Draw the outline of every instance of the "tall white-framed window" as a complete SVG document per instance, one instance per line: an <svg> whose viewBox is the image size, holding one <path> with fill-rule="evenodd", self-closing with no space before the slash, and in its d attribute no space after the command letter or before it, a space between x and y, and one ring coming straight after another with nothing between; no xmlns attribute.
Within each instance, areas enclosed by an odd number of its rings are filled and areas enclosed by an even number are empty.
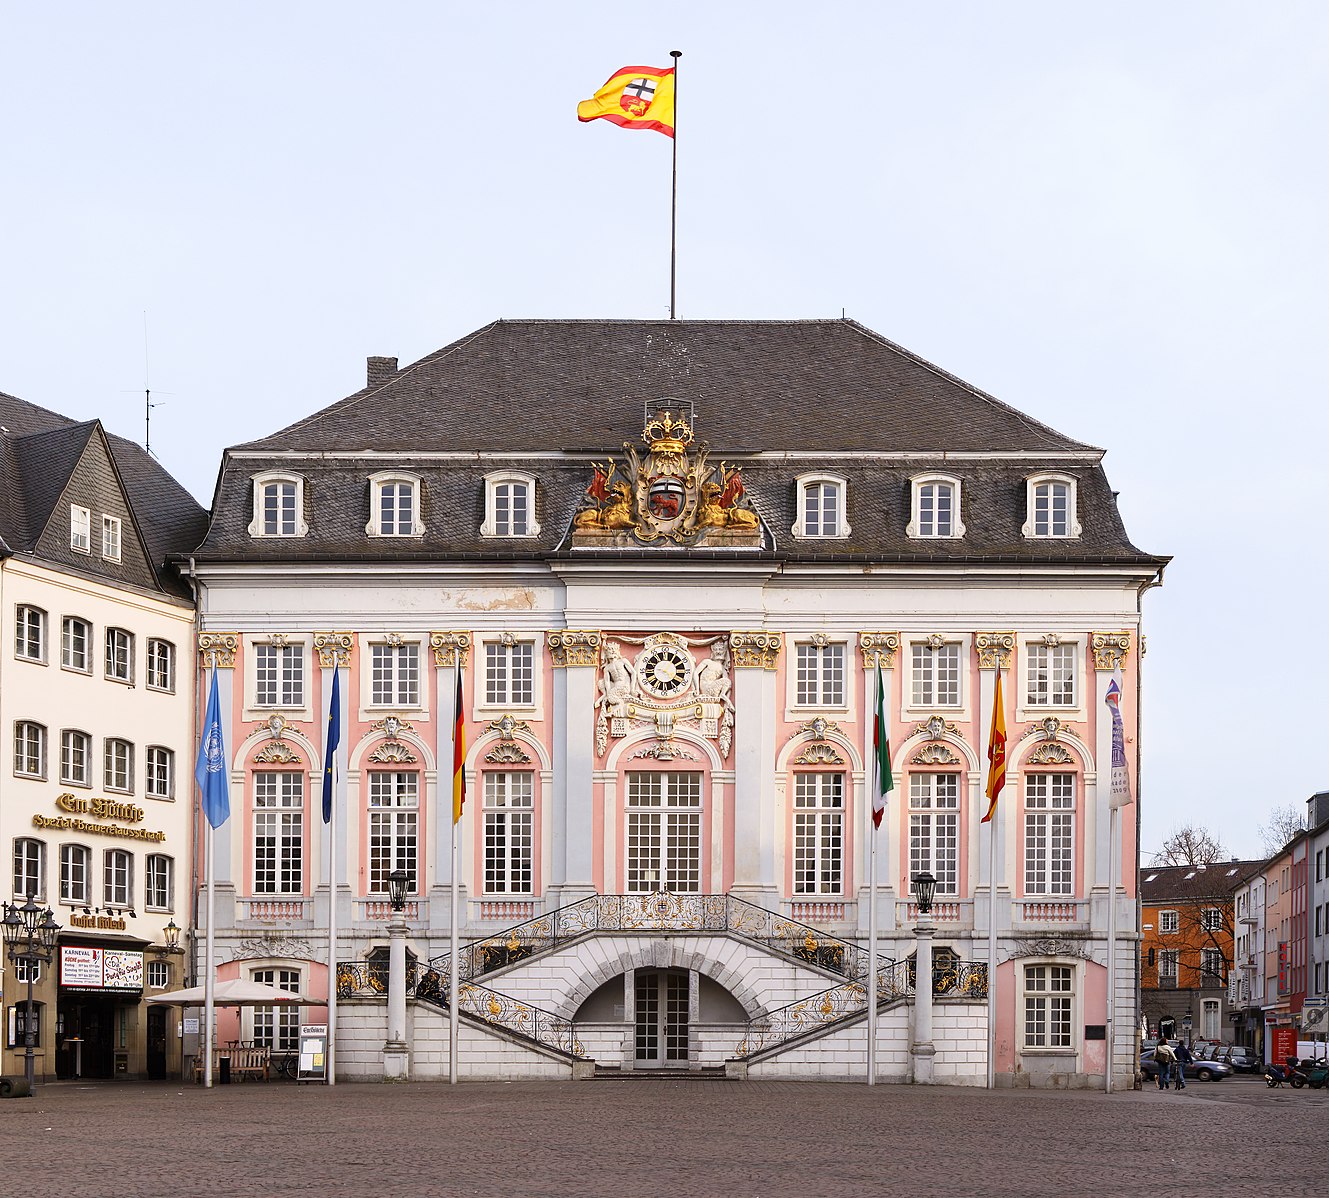
<svg viewBox="0 0 1329 1198"><path fill-rule="evenodd" d="M157 638L150 638L147 643L147 670L146 685L149 689L173 693L175 687L174 668L175 648L171 642Z"/></svg>
<svg viewBox="0 0 1329 1198"><path fill-rule="evenodd" d="M1078 645L1074 643L1062 643L1050 644L1043 640L1026 644L1027 679L1026 702L1029 707L1075 707L1078 702L1077 673Z"/></svg>
<svg viewBox="0 0 1329 1198"><path fill-rule="evenodd" d="M262 771L254 774L254 894L303 894L304 782L302 773L290 771Z"/></svg>
<svg viewBox="0 0 1329 1198"><path fill-rule="evenodd" d="M832 475L806 475L797 479L797 502L798 518L790 531L798 538L839 538L848 536L851 531L846 514L847 485L845 479Z"/></svg>
<svg viewBox="0 0 1329 1198"><path fill-rule="evenodd" d="M1200 965L1202 977L1202 984L1212 985L1221 983L1225 975L1225 956L1220 948L1201 948Z"/></svg>
<svg viewBox="0 0 1329 1198"><path fill-rule="evenodd" d="M406 644L375 643L370 645L371 673L371 705L378 706L414 707L420 705L420 646L414 643Z"/></svg>
<svg viewBox="0 0 1329 1198"><path fill-rule="evenodd" d="M62 668L81 673L90 673L92 668L91 661L92 628L89 622L77 617L64 617L62 621Z"/></svg>
<svg viewBox="0 0 1329 1198"><path fill-rule="evenodd" d="M174 773L174 755L172 750L166 747L149 745L145 751L145 793L147 797L165 800L173 799Z"/></svg>
<svg viewBox="0 0 1329 1198"><path fill-rule="evenodd" d="M304 517L304 479L300 476L277 472L264 472L253 477L253 516L248 531L252 537L302 537L308 534L308 526Z"/></svg>
<svg viewBox="0 0 1329 1198"><path fill-rule="evenodd" d="M508 636L499 641L489 641L485 643L484 669L484 706L513 708L534 706L534 642L527 640L521 640Z"/></svg>
<svg viewBox="0 0 1329 1198"><path fill-rule="evenodd" d="M105 678L109 680L131 683L133 679L134 661L134 635L123 628L108 627L105 636Z"/></svg>
<svg viewBox="0 0 1329 1198"><path fill-rule="evenodd" d="M104 740L104 773L103 784L106 790L122 793L132 792L134 785L133 769L134 763L134 746L127 740L109 737Z"/></svg>
<svg viewBox="0 0 1329 1198"><path fill-rule="evenodd" d="M808 773L795 774L794 801L794 870L793 889L796 894L819 895L840 895L843 889L844 809L844 775L839 773Z"/></svg>
<svg viewBox="0 0 1329 1198"><path fill-rule="evenodd" d="M174 887L173 859L168 856L160 854L152 854L147 856L145 864L145 905L148 910L173 911Z"/></svg>
<svg viewBox="0 0 1329 1198"><path fill-rule="evenodd" d="M627 774L626 827L626 876L628 893L647 893L663 889L676 893L698 893L701 888L701 833L702 777L700 773L641 771Z"/></svg>
<svg viewBox="0 0 1329 1198"><path fill-rule="evenodd" d="M131 908L133 899L133 855L126 850L112 849L104 852L103 881L103 902L106 906Z"/></svg>
<svg viewBox="0 0 1329 1198"><path fill-rule="evenodd" d="M85 846L65 843L60 847L60 901L73 905L90 905L90 850Z"/></svg>
<svg viewBox="0 0 1329 1198"><path fill-rule="evenodd" d="M81 731L68 729L61 732L61 752L60 779L63 784L85 786L90 785L90 767L91 739L89 735Z"/></svg>
<svg viewBox="0 0 1329 1198"><path fill-rule="evenodd" d="M1170 909L1159 910L1158 917L1158 929L1160 934L1176 934L1179 930L1179 915L1178 911Z"/></svg>
<svg viewBox="0 0 1329 1198"><path fill-rule="evenodd" d="M1069 895L1073 893L1075 774L1067 773L1028 773L1025 778L1025 869L1024 890L1027 895Z"/></svg>
<svg viewBox="0 0 1329 1198"><path fill-rule="evenodd" d="M256 1047L269 1049L274 1052L294 1052L298 1050L300 1008L296 1005L261 1004L252 1008L252 1040ZM301 975L298 969L270 967L251 970L251 979L255 982L291 993L300 993Z"/></svg>
<svg viewBox="0 0 1329 1198"><path fill-rule="evenodd" d="M530 771L496 772L486 772L484 779L484 881L486 894L531 894L533 887L533 775Z"/></svg>
<svg viewBox="0 0 1329 1198"><path fill-rule="evenodd" d="M1069 1050L1073 1047L1072 1035L1074 991L1074 970L1071 966L1050 964L1033 964L1024 966L1024 1048L1029 1049Z"/></svg>
<svg viewBox="0 0 1329 1198"><path fill-rule="evenodd" d="M369 776L369 846L370 870L369 889L371 894L387 895L389 875L399 869L407 873L407 893L416 893L418 874L418 833L419 777L418 773L403 771L370 771Z"/></svg>
<svg viewBox="0 0 1329 1198"><path fill-rule="evenodd" d="M370 476L371 514L366 527L367 534L374 537L410 537L423 535L425 528L421 519L421 484L418 476L397 472L381 472Z"/></svg>
<svg viewBox="0 0 1329 1198"><path fill-rule="evenodd" d="M802 707L844 707L846 703L846 646L842 643L798 643L796 647L796 676L795 705Z"/></svg>
<svg viewBox="0 0 1329 1198"><path fill-rule="evenodd" d="M90 553L91 517L89 509L83 506L71 505L70 510L70 546L75 552Z"/></svg>
<svg viewBox="0 0 1329 1198"><path fill-rule="evenodd" d="M1071 539L1079 537L1082 532L1077 513L1077 491L1075 478L1065 475L1042 473L1027 477L1027 519L1021 531L1026 538L1056 538Z"/></svg>
<svg viewBox="0 0 1329 1198"><path fill-rule="evenodd" d="M931 708L960 707L962 698L961 679L961 645L956 642L943 641L939 636L934 636L925 641L912 643L910 647L910 706Z"/></svg>
<svg viewBox="0 0 1329 1198"><path fill-rule="evenodd" d="M1220 1007L1220 999L1202 999L1201 1004L1200 1035L1206 1040L1214 1042L1221 1040Z"/></svg>
<svg viewBox="0 0 1329 1198"><path fill-rule="evenodd" d="M108 515L102 515L102 555L103 559L117 562L121 560L122 550L122 524L119 518Z"/></svg>
<svg viewBox="0 0 1329 1198"><path fill-rule="evenodd" d="M21 898L45 899L45 843L32 837L18 837L13 844L12 893L16 902Z"/></svg>
<svg viewBox="0 0 1329 1198"><path fill-rule="evenodd" d="M1158 980L1160 987L1169 988L1176 988L1178 982L1180 950L1159 950L1157 957Z"/></svg>
<svg viewBox="0 0 1329 1198"><path fill-rule="evenodd" d="M305 648L303 644L259 644L253 646L255 677L255 707L302 707L304 703L304 672Z"/></svg>
<svg viewBox="0 0 1329 1198"><path fill-rule="evenodd" d="M966 531L961 519L961 481L951 476L924 473L911 479L911 518L906 530L907 537L922 539L946 539L962 537Z"/></svg>
<svg viewBox="0 0 1329 1198"><path fill-rule="evenodd" d="M16 623L15 656L19 659L33 662L44 663L46 659L46 645L47 613L41 609L31 605L19 604L16 610Z"/></svg>
<svg viewBox="0 0 1329 1198"><path fill-rule="evenodd" d="M504 471L485 475L486 501L485 518L480 531L485 537L527 537L537 535L541 530L535 514L536 481L533 475L517 471Z"/></svg>
<svg viewBox="0 0 1329 1198"><path fill-rule="evenodd" d="M955 773L919 773L910 774L909 799L909 862L910 894L913 890L912 879L922 872L930 872L936 879L937 895L954 895L958 893L958 849L960 776Z"/></svg>
<svg viewBox="0 0 1329 1198"><path fill-rule="evenodd" d="M14 772L16 776L38 779L46 779L47 748L47 731L44 726L34 721L17 721L15 727Z"/></svg>

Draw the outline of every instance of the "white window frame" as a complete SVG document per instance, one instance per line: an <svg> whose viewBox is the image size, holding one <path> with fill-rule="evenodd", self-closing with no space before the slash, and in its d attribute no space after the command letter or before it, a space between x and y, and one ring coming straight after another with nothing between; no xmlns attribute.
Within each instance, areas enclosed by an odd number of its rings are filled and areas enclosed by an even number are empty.
<svg viewBox="0 0 1329 1198"><path fill-rule="evenodd" d="M367 854L369 895L387 896L389 875L397 869L403 869L408 875L407 892L410 896L417 892L422 866L420 807L421 776L419 772L406 770L398 771L369 770L367 791L369 796Z"/></svg>
<svg viewBox="0 0 1329 1198"><path fill-rule="evenodd" d="M536 514L537 481L534 475L521 471L505 470L486 474L485 479L485 517L480 529L481 535L489 538L519 539L537 536L541 530ZM506 500L507 512L500 511L504 497L499 493L504 487L524 489L525 495L525 526L520 530L514 528L510 490Z"/></svg>
<svg viewBox="0 0 1329 1198"><path fill-rule="evenodd" d="M849 704L850 649L847 642L823 639L795 641L794 652L794 667L790 672L790 707L797 709L832 709L845 712Z"/></svg>
<svg viewBox="0 0 1329 1198"><path fill-rule="evenodd" d="M62 618L61 639L61 659L62 669L87 675L92 673L91 657L93 638L93 626L91 622L76 616L66 616ZM82 640L81 661L75 650L77 646L77 635L80 631Z"/></svg>
<svg viewBox="0 0 1329 1198"><path fill-rule="evenodd" d="M252 520L248 530L251 537L266 539L279 539L304 538L308 533L308 526L304 514L304 499L305 481L302 476L285 471L265 471L251 477L253 492ZM293 523L290 531L285 531L282 510L285 505L278 499L276 531L266 531L266 492L269 487L279 487L287 485L293 486Z"/></svg>
<svg viewBox="0 0 1329 1198"><path fill-rule="evenodd" d="M18 720L14 726L14 762L13 771L15 776L43 780L47 778L48 744L47 728L38 722L30 720Z"/></svg>
<svg viewBox="0 0 1329 1198"><path fill-rule="evenodd" d="M133 908L134 899L133 854L126 849L105 849L103 856L103 906L110 908Z"/></svg>
<svg viewBox="0 0 1329 1198"><path fill-rule="evenodd" d="M1026 477L1026 500L1027 516L1021 532L1028 539L1048 539L1055 540L1078 539L1083 531L1078 518L1078 494L1077 481L1073 476L1057 472L1040 472ZM1050 510L1046 518L1048 528L1042 531L1037 530L1041 520L1039 491L1042 487L1066 486L1066 524L1064 530L1053 530Z"/></svg>
<svg viewBox="0 0 1329 1198"><path fill-rule="evenodd" d="M104 514L102 520L102 558L108 561L119 562L122 557L122 523L119 518Z"/></svg>
<svg viewBox="0 0 1329 1198"><path fill-rule="evenodd" d="M966 703L966 688L968 659L967 644L963 638L938 635L931 637L912 638L908 640L907 666L909 673L908 685L904 688L905 708L912 711L962 711ZM954 701L943 701L942 689L938 684L937 662L943 652L949 657L953 655L955 671ZM920 671L920 663L925 664L927 668Z"/></svg>
<svg viewBox="0 0 1329 1198"><path fill-rule="evenodd" d="M11 881L14 903L31 897L45 902L46 890L46 843L34 837L20 836L13 841L11 859Z"/></svg>
<svg viewBox="0 0 1329 1198"><path fill-rule="evenodd" d="M78 729L62 729L61 733L60 752L60 784L86 787L91 786L91 764L92 736ZM76 758L75 753L76 746L81 750L81 758ZM76 771L75 767L81 761L81 771Z"/></svg>
<svg viewBox="0 0 1329 1198"><path fill-rule="evenodd" d="M170 985L170 963L166 960L151 960L146 963L145 973L147 988L157 990L164 990Z"/></svg>
<svg viewBox="0 0 1329 1198"><path fill-rule="evenodd" d="M175 647L173 643L161 638L149 638L147 644L147 656L145 685L148 689L168 693L175 693Z"/></svg>
<svg viewBox="0 0 1329 1198"><path fill-rule="evenodd" d="M1172 979L1174 989L1179 983L1181 949L1159 949L1157 953L1156 962L1158 982L1161 987L1164 979L1168 978Z"/></svg>
<svg viewBox="0 0 1329 1198"><path fill-rule="evenodd" d="M300 771L256 771L253 776L253 816L252 823L254 880L252 892L256 895L304 895L305 812L305 778Z"/></svg>
<svg viewBox="0 0 1329 1198"><path fill-rule="evenodd" d="M845 875L845 774L837 772L796 772L794 779L792 860L793 864L792 890L796 896L840 896L844 894Z"/></svg>
<svg viewBox="0 0 1329 1198"><path fill-rule="evenodd" d="M1222 1035L1221 1020L1221 1000L1205 998L1201 999L1200 1034L1205 1040L1214 1041L1220 1040Z"/></svg>
<svg viewBox="0 0 1329 1198"><path fill-rule="evenodd" d="M906 536L913 539L928 539L949 540L962 538L967 533L961 517L962 484L960 478L942 473L931 472L914 476L911 480L911 517L906 529ZM934 492L932 496L932 513L924 513L924 493L928 488L949 487L951 506L949 531L939 531Z"/></svg>
<svg viewBox="0 0 1329 1198"><path fill-rule="evenodd" d="M1022 642L1024 665L1024 685L1022 689L1023 710L1077 711L1080 707L1083 676L1083 645L1075 638L1053 638L1056 643L1050 643L1048 638L1028 638ZM1070 693L1068 701L1061 701L1060 696L1064 695L1064 678L1059 677L1059 673L1069 661ZM1042 674L1041 680L1035 680L1036 669Z"/></svg>
<svg viewBox="0 0 1329 1198"><path fill-rule="evenodd" d="M106 737L103 742L103 786L107 791L120 794L131 794L134 789L135 745L127 739L115 737Z"/></svg>
<svg viewBox="0 0 1329 1198"><path fill-rule="evenodd" d="M1202 947L1200 951L1200 966L1201 978L1208 977L1223 979L1226 963L1225 955L1219 947ZM1209 965L1217 966L1210 969Z"/></svg>
<svg viewBox="0 0 1329 1198"><path fill-rule="evenodd" d="M623 828L625 889L627 893L650 893L663 888L673 893L701 893L705 885L705 776L697 771L629 771L624 779L625 799Z"/></svg>
<svg viewBox="0 0 1329 1198"><path fill-rule="evenodd" d="M17 604L14 651L15 659L40 664L46 664L49 620L47 611L30 604Z"/></svg>
<svg viewBox="0 0 1329 1198"><path fill-rule="evenodd" d="M146 797L161 800L172 800L174 796L174 752L168 746L150 745L145 748L144 791Z"/></svg>
<svg viewBox="0 0 1329 1198"><path fill-rule="evenodd" d="M87 906L91 904L91 850L85 845L67 842L60 845L60 902L73 906ZM81 877L77 876L81 869Z"/></svg>
<svg viewBox="0 0 1329 1198"><path fill-rule="evenodd" d="M422 709L425 705L424 700L426 671L424 650L419 640L404 640L397 641L371 641L368 646L368 668L363 670L363 683L367 709Z"/></svg>
<svg viewBox="0 0 1329 1198"><path fill-rule="evenodd" d="M1066 1054L1074 1053L1078 986L1077 970L1073 965L1057 962L1025 962L1019 973L1021 996L1019 1033L1022 1051L1033 1053Z"/></svg>
<svg viewBox="0 0 1329 1198"><path fill-rule="evenodd" d="M956 772L923 770L909 773L907 850L909 867L908 894L913 894L913 877L925 871L936 877L937 896L957 897L960 891L961 871L961 816L965 789L963 776ZM921 833L925 827L927 835L925 845ZM948 780L944 786L939 783L942 778Z"/></svg>
<svg viewBox="0 0 1329 1198"><path fill-rule="evenodd" d="M845 539L852 533L847 514L848 483L845 478L832 474L819 473L799 476L796 480L797 509L795 522L790 531L798 539ZM834 507L834 531L824 531L825 519L825 492L819 488L831 487L835 496ZM819 508L815 524L808 519L809 493L814 487L818 488Z"/></svg>
<svg viewBox="0 0 1329 1198"><path fill-rule="evenodd" d="M89 508L78 505L70 505L70 548L77 552L91 554L91 514Z"/></svg>
<svg viewBox="0 0 1329 1198"><path fill-rule="evenodd" d="M542 681L540 672L542 655L534 638L515 634L482 639L478 648L480 667L475 694L476 709L500 712L517 711L527 713L535 711L539 705ZM514 657L525 658L529 656L529 682L521 676L514 677Z"/></svg>
<svg viewBox="0 0 1329 1198"><path fill-rule="evenodd" d="M1067 897L1075 894L1077 775L1071 772L1040 771L1025 774L1024 797L1024 894L1028 896L1048 896Z"/></svg>
<svg viewBox="0 0 1329 1198"><path fill-rule="evenodd" d="M258 1047L265 1047L276 1053L294 1053L299 1049L300 1009L296 1004L258 1004L246 1010L244 1022L248 1025L249 1039ZM285 965L269 965L250 969L250 980L292 993L300 993L303 988L303 970Z"/></svg>
<svg viewBox="0 0 1329 1198"><path fill-rule="evenodd" d="M1223 930L1224 925L1223 914L1223 909L1218 907L1206 907L1201 909L1200 926L1202 931L1210 932Z"/></svg>
<svg viewBox="0 0 1329 1198"><path fill-rule="evenodd" d="M306 669L307 647L303 642L276 643L258 639L251 646L250 656L252 661L251 679L254 709L303 709L306 705ZM265 660L270 657L273 674L269 693L263 693L261 673Z"/></svg>
<svg viewBox="0 0 1329 1198"><path fill-rule="evenodd" d="M365 528L367 536L396 539L422 536L426 530L422 520L422 484L419 475L398 471L384 471L370 475L370 516ZM389 530L385 526L382 507L385 490L390 487L406 487L409 493L410 501L409 521L401 522L399 509L394 504L392 526ZM407 525L404 529L399 526L403 523Z"/></svg>
<svg viewBox="0 0 1329 1198"><path fill-rule="evenodd" d="M1158 931L1160 935L1178 934L1179 930L1179 912L1174 909L1160 909L1158 913Z"/></svg>
<svg viewBox="0 0 1329 1198"><path fill-rule="evenodd" d="M535 774L531 771L489 771L484 774L483 795L483 888L486 895L531 895L534 891L534 806Z"/></svg>
<svg viewBox="0 0 1329 1198"><path fill-rule="evenodd" d="M169 912L174 911L174 860L165 854L148 854L145 861L145 879L144 902L145 909L152 911Z"/></svg>
<svg viewBox="0 0 1329 1198"><path fill-rule="evenodd" d="M134 681L135 663L135 637L133 633L123 628L112 626L106 628L104 639L104 678L108 680L132 685ZM122 646L124 664L123 673L121 670Z"/></svg>

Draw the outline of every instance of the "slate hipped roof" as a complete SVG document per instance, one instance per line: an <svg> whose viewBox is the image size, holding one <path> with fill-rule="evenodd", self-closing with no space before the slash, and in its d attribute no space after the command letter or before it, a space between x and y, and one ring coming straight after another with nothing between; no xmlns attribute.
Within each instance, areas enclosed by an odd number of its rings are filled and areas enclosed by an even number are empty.
<svg viewBox="0 0 1329 1198"><path fill-rule="evenodd" d="M640 444L645 406L670 396L694 406L696 442L709 445L711 460L740 462L749 498L763 520L763 550L642 548L643 556L696 555L817 562L1107 562L1154 568L1166 560L1143 553L1128 541L1100 463L1102 450L1068 438L849 320L763 321L500 320L269 436L231 449L224 460L207 540L196 552L199 561L443 560L629 556L635 551L570 548L568 529L590 479L589 457L623 459L622 443ZM507 466L535 475L540 536L518 542L483 538L484 475ZM1027 475L1051 467L1078 480L1080 538L1040 543L1024 537ZM911 477L926 469L943 469L961 479L964 537L951 542L908 539ZM423 538L368 537L370 473L391 468L408 469L422 478ZM307 535L296 539L251 537L253 475L280 468L304 476ZM795 539L797 476L829 470L847 480L849 537L837 540Z"/></svg>
<svg viewBox="0 0 1329 1198"><path fill-rule="evenodd" d="M1234 860L1220 861L1204 865L1148 866L1140 868L1139 890L1141 902L1146 905L1192 902L1209 899L1229 898L1235 890L1263 867L1264 860Z"/></svg>
<svg viewBox="0 0 1329 1198"><path fill-rule="evenodd" d="M68 518L56 509L88 451L103 442L109 451L115 477L102 480L123 490L135 527L144 544L156 587L187 599L189 591L167 559L172 553L186 552L202 538L207 528L207 513L163 467L134 442L104 432L98 420L79 422L6 393L0 393L0 556L23 554L45 556L40 543L53 520L60 522L62 539L68 540ZM135 581L120 570L102 568L93 554L76 567L112 581ZM69 501L91 506L85 497L68 494ZM132 536L133 530L126 528L121 535Z"/></svg>

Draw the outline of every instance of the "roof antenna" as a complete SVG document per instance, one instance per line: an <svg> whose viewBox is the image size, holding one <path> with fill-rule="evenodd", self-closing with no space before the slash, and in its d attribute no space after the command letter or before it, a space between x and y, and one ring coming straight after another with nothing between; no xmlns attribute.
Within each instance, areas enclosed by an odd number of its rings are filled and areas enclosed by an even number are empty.
<svg viewBox="0 0 1329 1198"><path fill-rule="evenodd" d="M150 443L150 425L152 408L163 405L161 401L152 402L149 378L148 328L146 309L143 313L144 347L144 408L145 430L144 448L146 453L155 457L152 453Z"/></svg>

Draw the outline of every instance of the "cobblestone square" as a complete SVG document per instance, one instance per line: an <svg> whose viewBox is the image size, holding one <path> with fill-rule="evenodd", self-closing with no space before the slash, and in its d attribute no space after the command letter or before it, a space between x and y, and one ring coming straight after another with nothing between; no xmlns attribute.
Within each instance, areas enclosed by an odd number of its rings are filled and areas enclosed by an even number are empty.
<svg viewBox="0 0 1329 1198"><path fill-rule="evenodd" d="M570 1197L833 1198L843 1195L1126 1195L1159 1188L1169 1194L1321 1194L1325 1186L1314 1165L1329 1114L1329 1092L1268 1090L1258 1078L1238 1078L1177 1093L1006 1091L834 1084L685 1081L300 1086L254 1083L204 1089L188 1085L47 1084L34 1099L0 1103L7 1191L35 1198L76 1195L145 1198L216 1195L364 1194L545 1198Z"/></svg>

